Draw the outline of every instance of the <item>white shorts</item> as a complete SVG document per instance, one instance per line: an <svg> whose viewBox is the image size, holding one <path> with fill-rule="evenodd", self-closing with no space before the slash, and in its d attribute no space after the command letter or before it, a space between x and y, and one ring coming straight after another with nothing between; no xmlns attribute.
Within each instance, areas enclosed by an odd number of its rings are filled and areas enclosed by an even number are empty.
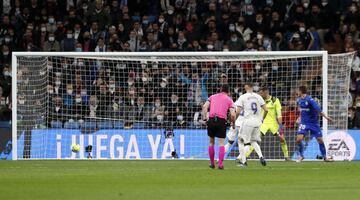
<svg viewBox="0 0 360 200"><path fill-rule="evenodd" d="M245 144L252 142L261 142L260 129L260 127L253 127L245 125L243 125L240 131L239 138L241 138Z"/></svg>
<svg viewBox="0 0 360 200"><path fill-rule="evenodd" d="M234 130L231 126L227 134L228 141L235 141L235 140L238 136L239 131L240 127L236 126Z"/></svg>

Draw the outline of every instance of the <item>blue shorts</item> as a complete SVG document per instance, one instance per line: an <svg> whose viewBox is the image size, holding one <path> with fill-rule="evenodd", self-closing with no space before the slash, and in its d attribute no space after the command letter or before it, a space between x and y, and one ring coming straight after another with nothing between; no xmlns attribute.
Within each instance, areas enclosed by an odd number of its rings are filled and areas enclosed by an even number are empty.
<svg viewBox="0 0 360 200"><path fill-rule="evenodd" d="M309 131L311 135L312 136L316 138L322 137L322 133L321 129L319 125L312 125L300 124L298 129L297 134L301 134L304 135L308 133Z"/></svg>

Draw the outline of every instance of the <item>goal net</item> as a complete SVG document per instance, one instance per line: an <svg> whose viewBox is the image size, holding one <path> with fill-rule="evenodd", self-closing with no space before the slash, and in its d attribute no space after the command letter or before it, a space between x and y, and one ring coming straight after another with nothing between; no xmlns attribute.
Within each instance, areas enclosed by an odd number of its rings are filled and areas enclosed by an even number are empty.
<svg viewBox="0 0 360 200"><path fill-rule="evenodd" d="M49 53L45 52L31 53L13 53L13 159L84 159L88 158L103 159L207 159L207 135L205 123L201 119L201 107L210 95L218 92L222 84L229 84L231 88L231 95L234 101L244 92L243 87L244 82L253 82L255 91L264 86L270 88L270 93L281 101L285 136L288 144L290 156L296 156L295 138L297 125L296 120L299 114L296 107L296 88L301 85L307 85L310 94L320 102L323 110L336 120L332 123L321 122L325 136L329 130L347 129L347 107L344 103L348 96L350 70L353 54L329 55L323 51L316 52L214 52L110 53ZM277 137L269 133L264 136L261 144L265 157L269 159L284 159ZM306 159L315 159L318 149L316 141L308 136L305 153ZM230 159L238 155L237 144L233 146L226 157ZM80 144L80 151L76 153L71 151L72 144Z"/></svg>

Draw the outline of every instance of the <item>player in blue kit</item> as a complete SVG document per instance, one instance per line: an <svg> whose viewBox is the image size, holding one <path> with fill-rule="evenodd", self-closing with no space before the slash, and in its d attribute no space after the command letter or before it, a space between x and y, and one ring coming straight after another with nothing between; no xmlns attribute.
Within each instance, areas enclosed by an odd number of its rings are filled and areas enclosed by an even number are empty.
<svg viewBox="0 0 360 200"><path fill-rule="evenodd" d="M297 104L300 110L300 122L297 134L296 143L297 143L300 156L299 157L298 162L301 162L304 158L304 146L303 142L302 142L304 138L306 133L310 132L312 136L316 138L319 145L320 151L325 161L332 161L332 159L326 157L326 150L323 139L319 121L319 114L327 120L332 122L332 119L325 114L321 109L318 103L309 95L307 95L307 90L306 86L299 86L298 93L299 99L297 100Z"/></svg>

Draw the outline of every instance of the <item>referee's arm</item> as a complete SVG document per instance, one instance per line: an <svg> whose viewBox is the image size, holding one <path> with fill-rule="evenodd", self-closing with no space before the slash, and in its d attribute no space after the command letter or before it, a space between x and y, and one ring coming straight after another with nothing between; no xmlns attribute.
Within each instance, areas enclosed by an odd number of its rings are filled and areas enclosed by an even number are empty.
<svg viewBox="0 0 360 200"><path fill-rule="evenodd" d="M204 121L208 121L208 112L210 104L209 100L208 102L207 100L203 106L202 111L202 117Z"/></svg>

